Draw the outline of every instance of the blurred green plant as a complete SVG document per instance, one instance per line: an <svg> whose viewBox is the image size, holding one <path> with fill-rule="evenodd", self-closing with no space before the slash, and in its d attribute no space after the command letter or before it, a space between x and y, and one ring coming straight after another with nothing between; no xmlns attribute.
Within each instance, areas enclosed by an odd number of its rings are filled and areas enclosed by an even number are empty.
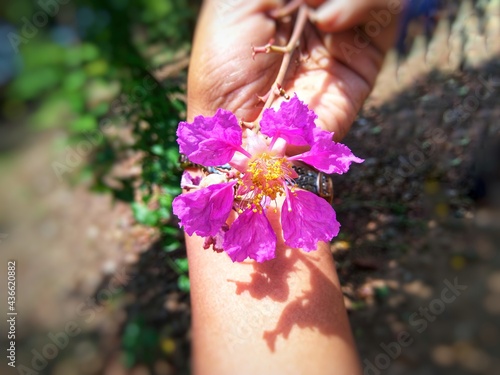
<svg viewBox="0 0 500 375"><path fill-rule="evenodd" d="M147 325L144 318L141 315L126 324L122 337L122 345L124 349L124 362L127 367L133 367L137 362L148 363L153 363L155 359L159 356L159 335L157 330Z"/></svg>
<svg viewBox="0 0 500 375"><path fill-rule="evenodd" d="M64 129L67 136L64 143L55 146L61 149L93 136L93 148L88 164L81 168L78 176L67 176L75 183L86 177L92 177L94 191L111 192L115 198L129 203L137 223L157 228L161 234L164 250L168 253L167 262L178 275L178 287L180 291L189 292L188 268L182 236L171 213L173 198L180 193L179 183L180 177L178 146L175 140L175 131L178 123L185 115L185 92L186 70L191 40L199 5L197 0L79 0L59 5L57 12L47 13L47 23L27 39L26 20L31 21L36 12L45 11L35 2L21 0L7 5L4 16L13 34L25 39L17 46L11 45L17 70L0 99L4 117L11 122L25 123L37 130ZM156 341L154 334L148 331L146 322L136 322L126 327L123 340L127 365L132 366L138 362L150 362L149 350ZM140 174L109 179L112 168L132 155L140 155ZM144 353L140 352L141 347L148 348Z"/></svg>

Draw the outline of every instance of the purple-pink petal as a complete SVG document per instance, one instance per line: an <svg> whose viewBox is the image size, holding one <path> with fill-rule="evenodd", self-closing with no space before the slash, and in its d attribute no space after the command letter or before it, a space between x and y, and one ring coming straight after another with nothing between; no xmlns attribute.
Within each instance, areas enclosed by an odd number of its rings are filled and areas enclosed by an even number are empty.
<svg viewBox="0 0 500 375"><path fill-rule="evenodd" d="M254 213L250 208L239 215L225 235L223 247L224 251L229 255L233 262L241 262L248 258L254 259L258 262L263 262L275 258L276 246L276 236L267 218L264 213Z"/></svg>
<svg viewBox="0 0 500 375"><path fill-rule="evenodd" d="M172 204L174 214L180 219L180 224L189 235L196 234L204 237L217 235L220 229L226 222L233 206L234 196L234 186L236 181L212 185L194 192L182 194L175 198Z"/></svg>
<svg viewBox="0 0 500 375"><path fill-rule="evenodd" d="M338 235L340 225L336 218L336 214L332 206L325 200L308 191L298 190L293 193L289 191L283 205L281 216L281 221L285 243L294 248L300 248L308 252L317 249L317 245L318 241L328 242L334 237Z"/></svg>
<svg viewBox="0 0 500 375"><path fill-rule="evenodd" d="M277 112L271 108L265 110L260 124L262 134L266 135L272 138L284 138L288 144L298 146L311 144L313 140L313 130L316 126L314 122L318 116L311 110L295 95L292 99L281 103L279 110Z"/></svg>
<svg viewBox="0 0 500 375"><path fill-rule="evenodd" d="M237 150L241 148L242 140L242 130L235 115L229 111L218 109L215 115L211 117L197 116L192 123L184 122L180 122L177 131L178 143L180 147L180 152L185 154L191 162L207 166L216 166L223 165L229 162Z"/></svg>
<svg viewBox="0 0 500 375"><path fill-rule="evenodd" d="M318 129L314 131L314 142L310 150L304 153L288 158L291 160L299 160L304 162L325 173L331 174L333 173L342 174L348 171L351 163L362 163L364 160L354 156L350 149L346 146L340 143L337 143L332 140L332 133Z"/></svg>

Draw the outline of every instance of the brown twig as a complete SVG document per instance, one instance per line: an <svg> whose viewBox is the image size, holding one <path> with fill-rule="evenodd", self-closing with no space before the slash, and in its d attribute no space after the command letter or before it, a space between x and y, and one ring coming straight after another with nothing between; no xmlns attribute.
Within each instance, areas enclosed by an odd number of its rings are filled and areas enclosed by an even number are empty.
<svg viewBox="0 0 500 375"><path fill-rule="evenodd" d="M257 129L259 128L258 124L264 112L268 108L270 108L276 98L281 95L286 95L281 87L289 67L293 55L299 43L300 38L303 32L308 19L308 9L306 5L300 5L292 34L288 43L285 47L279 47L279 51L283 53L283 59L276 79L271 88L264 106L255 123Z"/></svg>

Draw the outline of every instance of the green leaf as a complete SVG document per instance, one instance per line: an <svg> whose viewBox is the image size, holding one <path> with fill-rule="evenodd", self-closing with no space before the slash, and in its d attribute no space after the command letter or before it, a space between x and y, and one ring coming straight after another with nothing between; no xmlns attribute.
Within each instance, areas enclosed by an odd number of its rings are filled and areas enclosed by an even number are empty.
<svg viewBox="0 0 500 375"><path fill-rule="evenodd" d="M183 102L179 100L175 99L170 101L173 106L179 113L184 111L186 109L185 106L184 102Z"/></svg>
<svg viewBox="0 0 500 375"><path fill-rule="evenodd" d="M166 157L169 162L173 165L177 166L179 163L179 152L177 146L175 148L171 147L166 150Z"/></svg>
<svg viewBox="0 0 500 375"><path fill-rule="evenodd" d="M185 275L181 275L178 279L178 286L181 291L188 292L190 291L190 282L189 277Z"/></svg>
<svg viewBox="0 0 500 375"><path fill-rule="evenodd" d="M30 71L25 71L14 81L10 87L10 94L24 100L30 100L35 98L45 91L55 87L61 80L63 75L56 67L44 67Z"/></svg>
<svg viewBox="0 0 500 375"><path fill-rule="evenodd" d="M180 229L177 227L170 226L166 225L161 228L162 232L167 236L171 237L175 237L180 233Z"/></svg>
<svg viewBox="0 0 500 375"><path fill-rule="evenodd" d="M95 60L87 64L84 69L86 73L90 76L101 76L107 73L109 69L109 66L107 61L103 59L98 59L100 60Z"/></svg>
<svg viewBox="0 0 500 375"><path fill-rule="evenodd" d="M382 286L382 287L375 288L375 296L380 299L384 299L388 297L390 293L390 289L386 286Z"/></svg>
<svg viewBox="0 0 500 375"><path fill-rule="evenodd" d="M162 207L157 210L159 218L163 219L164 220L169 220L171 216L170 211L170 210L164 207Z"/></svg>
<svg viewBox="0 0 500 375"><path fill-rule="evenodd" d="M163 155L164 151L163 147L161 145L157 144L151 147L151 152L156 155L160 156Z"/></svg>
<svg viewBox="0 0 500 375"><path fill-rule="evenodd" d="M63 86L65 90L70 91L76 91L81 89L85 83L87 78L86 74L82 71L81 70L77 70L67 75L65 79L64 78Z"/></svg>
<svg viewBox="0 0 500 375"><path fill-rule="evenodd" d="M176 264L182 272L187 272L188 270L188 259L186 258L179 258L174 260Z"/></svg>
<svg viewBox="0 0 500 375"><path fill-rule="evenodd" d="M109 108L109 104L106 102L101 102L91 109L91 113L97 117L100 117L104 115L108 112Z"/></svg>
<svg viewBox="0 0 500 375"><path fill-rule="evenodd" d="M70 107L67 102L61 99L54 98L52 99L46 100L31 118L29 122L34 128L39 129L43 129L52 128L65 125L70 118L74 117L74 113Z"/></svg>
<svg viewBox="0 0 500 375"><path fill-rule="evenodd" d="M182 191L179 185L180 184L177 184L173 186L171 185L165 185L164 188L165 193L175 196L179 195Z"/></svg>
<svg viewBox="0 0 500 375"><path fill-rule="evenodd" d="M175 240L166 245L163 247L164 251L168 253L177 250L181 247L181 242Z"/></svg>
<svg viewBox="0 0 500 375"><path fill-rule="evenodd" d="M158 224L159 217L157 212L151 210L143 204L135 201L132 205L132 209L134 217L136 221L142 224L150 226L154 226Z"/></svg>
<svg viewBox="0 0 500 375"><path fill-rule="evenodd" d="M23 68L25 72L34 71L41 67L56 67L59 69L64 65L65 55L65 47L52 42L48 42L38 39L35 44L31 42L25 46L21 47L21 51L23 58Z"/></svg>
<svg viewBox="0 0 500 375"><path fill-rule="evenodd" d="M75 132L79 132L92 131L96 129L97 127L97 123L96 118L90 115L85 115L83 116L78 118L73 121L70 125L70 129Z"/></svg>
<svg viewBox="0 0 500 375"><path fill-rule="evenodd" d="M99 55L99 51L97 47L95 45L88 43L86 43L81 46L81 56L83 60L87 61L91 61L97 59Z"/></svg>

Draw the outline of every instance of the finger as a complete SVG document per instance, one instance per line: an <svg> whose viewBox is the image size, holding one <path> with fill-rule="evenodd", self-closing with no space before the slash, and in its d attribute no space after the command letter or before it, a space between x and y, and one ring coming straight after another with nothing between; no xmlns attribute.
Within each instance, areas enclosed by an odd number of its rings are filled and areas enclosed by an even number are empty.
<svg viewBox="0 0 500 375"><path fill-rule="evenodd" d="M305 3L309 6L315 8L319 6L324 3L325 3L325 0L306 0Z"/></svg>
<svg viewBox="0 0 500 375"><path fill-rule="evenodd" d="M331 0L322 3L316 10L311 12L311 18L316 24L319 29L325 32L335 32L344 31L358 25L367 23L371 21L377 22L386 26L394 22L404 9L405 0L372 0L368 1L364 0Z"/></svg>
<svg viewBox="0 0 500 375"><path fill-rule="evenodd" d="M242 17L251 16L260 13L264 13L283 6L284 4L284 0L256 0L252 1L240 0L205 0L203 4L202 12L214 22L219 24L219 26L226 25L230 23L238 22Z"/></svg>

